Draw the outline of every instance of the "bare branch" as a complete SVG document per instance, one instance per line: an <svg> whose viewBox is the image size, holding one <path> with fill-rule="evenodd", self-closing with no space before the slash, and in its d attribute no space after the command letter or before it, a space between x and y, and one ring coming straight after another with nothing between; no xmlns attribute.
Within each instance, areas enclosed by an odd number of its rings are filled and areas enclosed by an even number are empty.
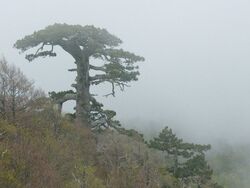
<svg viewBox="0 0 250 188"><path fill-rule="evenodd" d="M42 46L38 48L35 54L36 55L40 52L38 51L42 51L45 45L45 43L42 43Z"/></svg>
<svg viewBox="0 0 250 188"><path fill-rule="evenodd" d="M115 87L113 82L111 82L112 90L112 92L103 96L107 97L111 95L114 97L115 97Z"/></svg>

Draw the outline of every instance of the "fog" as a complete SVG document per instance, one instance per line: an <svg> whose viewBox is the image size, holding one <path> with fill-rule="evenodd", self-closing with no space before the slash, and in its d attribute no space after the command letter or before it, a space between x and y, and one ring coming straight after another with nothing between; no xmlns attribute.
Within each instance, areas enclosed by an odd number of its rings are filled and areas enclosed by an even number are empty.
<svg viewBox="0 0 250 188"><path fill-rule="evenodd" d="M27 76L35 81L37 87L43 88L46 92L53 91L68 90L74 79L74 74L66 70L73 67L73 60L61 50L56 58L39 59L29 64L22 54L12 47L16 40L54 23L64 23L85 25L89 24L104 28L123 40L123 48L145 57L147 61L139 63L141 75L138 82L133 83L123 92L117 92L116 97L101 97L110 86L105 85L95 89L95 93L100 93L99 99L104 103L106 107L117 111L117 117L127 124L132 121L139 122L137 126L152 125L152 130L167 125L171 127L180 134L194 140L210 141L217 140L226 140L232 142L249 142L248 137L250 129L250 21L250 1L244 0L212 0L208 1L200 0L128 0L124 1L118 0L93 0L89 1L81 0L62 1L58 0L51 1L47 0L40 1L36 0L0 0L1 9L0 16L1 27L0 32L0 54L4 55L8 61L20 67ZM67 105L63 110L70 111L73 105Z"/></svg>

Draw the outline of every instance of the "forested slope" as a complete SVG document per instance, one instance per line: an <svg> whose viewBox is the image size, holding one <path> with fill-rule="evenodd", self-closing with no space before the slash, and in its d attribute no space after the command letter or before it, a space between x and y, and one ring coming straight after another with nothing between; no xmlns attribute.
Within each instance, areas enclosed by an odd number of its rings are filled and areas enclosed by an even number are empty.
<svg viewBox="0 0 250 188"><path fill-rule="evenodd" d="M41 112L31 111L15 125L3 120L0 123L0 130L1 134L0 141L0 187L20 188L25 187L39 187L43 188L67 187L71 188L78 187L98 188L105 187L113 188L158 187L170 187L177 188L182 186L184 181L176 177L168 170L171 165L171 160L166 160L164 156L161 152L149 148L135 131L129 131L129 136L110 130L103 131L102 133L93 133L90 129L75 127L69 120L59 117L50 106ZM202 187L218 187L208 179Z"/></svg>

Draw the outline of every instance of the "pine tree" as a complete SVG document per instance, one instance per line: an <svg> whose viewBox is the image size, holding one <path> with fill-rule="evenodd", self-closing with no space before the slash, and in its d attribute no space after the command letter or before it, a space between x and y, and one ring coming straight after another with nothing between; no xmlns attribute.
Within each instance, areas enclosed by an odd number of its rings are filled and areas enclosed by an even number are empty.
<svg viewBox="0 0 250 188"><path fill-rule="evenodd" d="M75 71L77 75L76 78L76 83L71 84L75 91L69 90L70 91L61 92L55 97L56 93L53 93L53 97L56 98L56 102L58 102L59 112L63 103L69 100L76 100L76 121L78 125L87 125L97 118L92 116L98 113L100 125L107 125L111 122L116 124L117 122L112 120L114 116L115 112L102 110L102 104L98 103L90 92L90 86L97 85L106 82L111 84L111 92L105 96L114 95L116 86L122 90L132 81L137 81L139 73L138 66L134 64L140 61L144 61L144 58L119 48L122 42L119 38L109 33L107 30L94 27L89 25L85 26L77 25L55 24L49 26L44 29L27 36L15 42L14 47L24 52L25 52L32 48L37 48L36 53L29 53L25 56L28 61L32 61L39 57L54 57L57 55L54 47L58 46L71 55L75 61L76 68L69 69L69 71ZM98 59L99 66L96 66L92 59ZM92 77L89 71L94 71L95 73Z"/></svg>
<svg viewBox="0 0 250 188"><path fill-rule="evenodd" d="M169 170L169 171L173 173L174 176L179 177L184 177L200 175L204 175L204 173L210 174L210 168L207 168L206 161L205 162L204 152L210 149L212 147L209 145L202 145L190 143L186 143L181 139L176 136L173 132L171 128L166 127L158 134L160 135L149 142L149 146L158 150L166 152L169 155L173 156L174 164ZM180 159L182 159L183 163L180 163Z"/></svg>

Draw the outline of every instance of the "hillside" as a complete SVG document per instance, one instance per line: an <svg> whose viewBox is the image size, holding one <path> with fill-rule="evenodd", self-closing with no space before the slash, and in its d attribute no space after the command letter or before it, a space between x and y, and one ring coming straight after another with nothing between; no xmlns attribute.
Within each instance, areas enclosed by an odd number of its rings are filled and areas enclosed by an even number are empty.
<svg viewBox="0 0 250 188"><path fill-rule="evenodd" d="M73 123L67 119L61 117L53 110L53 106L48 101L41 106L44 110L40 110L32 109L19 118L15 125L3 120L0 121L0 129L1 135L0 140L1 144L0 151L0 187L17 188L39 187L43 188L46 187L50 188L61 187L69 188L80 187L96 188L107 187L111 188L158 187L167 187L176 188L181 187L182 182L166 170L166 166L170 165L172 161L166 161L161 153L148 148L141 136L131 130L129 136L110 130L106 130L100 133L94 133L90 129L79 127L75 127ZM217 187L208 182L202 187Z"/></svg>

